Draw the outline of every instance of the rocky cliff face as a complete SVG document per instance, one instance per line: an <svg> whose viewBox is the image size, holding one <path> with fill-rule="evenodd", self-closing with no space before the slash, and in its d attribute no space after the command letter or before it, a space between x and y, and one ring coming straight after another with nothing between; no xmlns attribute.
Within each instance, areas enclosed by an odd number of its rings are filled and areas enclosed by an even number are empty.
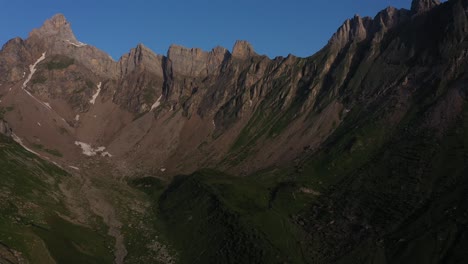
<svg viewBox="0 0 468 264"><path fill-rule="evenodd" d="M468 73L468 0L451 0L442 4L432 0L414 0L410 10L387 7L373 18L356 16L345 21L322 50L307 59L294 56L271 58L257 54L248 42L237 41L231 52L219 46L210 51L172 45L166 55L159 55L140 44L116 61L97 49L78 41L64 17L58 14L24 40L17 38L6 43L0 52L0 106L10 110L3 115L25 145L41 145L40 154L65 164L93 161L93 166L110 163L119 176L149 175L165 178L193 172L202 168L212 168L235 175L251 175L238 180L245 189L234 187L230 179L224 184L201 177L171 185L161 206L185 224L188 217L171 211L172 199L192 210L200 204L187 204L181 196L196 202L200 193L220 211L204 210L209 214L216 212L223 234L238 234L234 230L243 230L242 224L225 227L226 211L233 210L233 215L246 214L254 222L260 219L274 219L280 226L261 225L260 232L253 232L239 240L255 238L251 244L239 243L232 256L240 256L246 245L266 247L272 260L290 262L290 250L299 250L297 262L330 263L352 263L357 259L363 263L424 263L426 246L445 244L428 249L439 262L455 263L466 242L467 145ZM286 226L296 228L300 234L284 243L281 231ZM236 192L254 197L246 202L237 200ZM249 253L260 259L259 251ZM0 130L8 132L2 121ZM52 148L57 156L48 155ZM263 201L252 206L255 199Z"/></svg>
<svg viewBox="0 0 468 264"><path fill-rule="evenodd" d="M440 1L438 0L416 0L418 1L413 1L411 5L411 11L416 14L428 11L440 4Z"/></svg>
<svg viewBox="0 0 468 264"><path fill-rule="evenodd" d="M8 123L3 120L0 120L0 134L4 135L8 137L10 137L12 135L12 131L8 124Z"/></svg>
<svg viewBox="0 0 468 264"><path fill-rule="evenodd" d="M166 166L175 171L190 172L201 164L250 171L281 161L293 160L305 146L318 147L342 120L342 112L353 107L359 97L373 94L364 86L379 87L383 91L399 84L398 80L410 74L395 70L408 58L414 58L422 51L406 39L406 33L399 34L399 26L427 16L426 11L438 5L438 1L414 1L411 10L387 8L373 18L355 16L343 24L333 36L326 47L310 58L280 57L272 59L257 54L247 41L237 41L231 52L219 46L209 52L172 45L165 56L156 54L141 44L115 62L104 52L77 40L63 15L57 15L45 22L41 28L33 30L27 40L15 39L5 44L0 54L0 73L6 77L1 89L5 95L6 88L24 83L31 71L30 67L44 54L45 58L37 64L36 70L24 89L39 101L51 106L56 119L65 120L64 128L68 130L71 138L89 141L93 144L105 144L112 148L116 156L139 160L141 156L152 155L155 150L151 145L160 144L164 151L156 155L156 166ZM386 77L369 85L375 63L385 63L390 68ZM182 158L190 161L185 169L175 168ZM256 158L246 160L241 157L247 151ZM199 130L197 137L186 131ZM298 133L303 135L299 140L291 138ZM167 139L163 144L155 138ZM164 125L170 122L174 127Z"/></svg>

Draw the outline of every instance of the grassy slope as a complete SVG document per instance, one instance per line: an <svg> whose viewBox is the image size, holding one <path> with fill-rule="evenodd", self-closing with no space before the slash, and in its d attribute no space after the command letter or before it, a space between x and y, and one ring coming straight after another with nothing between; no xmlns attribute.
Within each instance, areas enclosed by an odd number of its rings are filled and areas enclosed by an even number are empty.
<svg viewBox="0 0 468 264"><path fill-rule="evenodd" d="M410 108L400 123L391 127L386 122L393 112L394 106L390 104L375 111L356 107L320 150L311 156L305 156L299 166L301 170L287 169L273 169L240 178L213 171L201 171L190 176L177 178L167 188L160 184L146 186L146 191L153 198L154 210L160 216L158 227L179 252L181 263L228 262L272 263L286 261L292 263L310 262L315 263L429 263L434 260L441 262L455 263L466 258L468 208L467 203L468 183L466 179L467 171L468 108L466 103L463 111L442 135L423 126L426 117L446 93L436 93L431 96L416 94L414 100L425 99Z"/></svg>
<svg viewBox="0 0 468 264"><path fill-rule="evenodd" d="M112 263L113 259L111 250L113 241L105 235L105 231L99 231L79 225L74 224L60 216L70 215L63 202L63 198L58 186L62 178L69 177L67 173L55 166L36 157L8 138L0 136L0 242L10 248L22 253L23 258L32 263Z"/></svg>
<svg viewBox="0 0 468 264"><path fill-rule="evenodd" d="M276 197L272 198L273 189L284 174L279 172L266 174L260 184L252 178L240 178L209 170L204 170L189 176L182 176L175 179L169 186L165 187L152 177L139 180L139 186L153 198L154 210L161 216L155 224L169 242L179 253L178 258L180 263L281 263L285 261L292 263L303 263L302 255L300 251L297 227L292 224L290 216L296 209L289 200L292 196L283 197L282 193L276 193ZM297 203L302 203L301 195L297 194Z"/></svg>

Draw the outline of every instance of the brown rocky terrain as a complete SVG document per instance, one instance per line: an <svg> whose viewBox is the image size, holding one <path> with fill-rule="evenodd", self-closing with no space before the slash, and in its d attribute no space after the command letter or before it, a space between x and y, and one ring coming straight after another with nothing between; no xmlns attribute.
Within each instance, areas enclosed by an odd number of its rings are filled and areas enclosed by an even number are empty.
<svg viewBox="0 0 468 264"><path fill-rule="evenodd" d="M279 263L462 263L467 259L462 250L467 244L467 158L468 0L452 0L442 3L436 0L413 0L410 10L388 7L372 18L356 16L345 21L322 50L307 58L293 56L271 58L258 54L247 41L237 41L231 51L218 46L209 51L172 45L166 55L158 55L140 43L117 61L100 50L77 40L63 15L56 15L24 39L16 38L6 43L0 52L0 133L11 136L25 148L61 166L72 174L60 186L76 222L87 226L91 215L98 215L108 228L107 234L114 239L114 259L116 263L158 260L171 264L175 259L189 263L195 259L201 263L222 260L226 262ZM158 224L162 220L172 239L168 244L153 233L157 228L134 217L147 217ZM139 256L138 239L128 242L136 236L151 240L144 247L152 254ZM14 252L0 244L0 255L9 260ZM180 250L175 255L171 246ZM229 177L225 174L249 177Z"/></svg>

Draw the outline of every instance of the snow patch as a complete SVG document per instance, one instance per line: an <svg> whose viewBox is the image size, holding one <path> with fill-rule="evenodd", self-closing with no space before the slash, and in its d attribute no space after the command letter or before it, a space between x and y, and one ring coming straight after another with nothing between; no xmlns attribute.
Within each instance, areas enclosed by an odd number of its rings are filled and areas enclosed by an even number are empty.
<svg viewBox="0 0 468 264"><path fill-rule="evenodd" d="M102 151L101 156L106 157L110 157L108 158L112 157L112 153L111 155L110 153L106 151L107 152L103 152Z"/></svg>
<svg viewBox="0 0 468 264"><path fill-rule="evenodd" d="M52 161L53 164L62 169L64 168L62 167L58 164L56 162Z"/></svg>
<svg viewBox="0 0 468 264"><path fill-rule="evenodd" d="M97 88L98 88L96 92L93 96L91 100L89 101L91 104L95 104L95 102L100 93L101 89L101 87L102 83L100 81L98 85L97 84Z"/></svg>
<svg viewBox="0 0 468 264"><path fill-rule="evenodd" d="M38 124L36 125L41 126L41 123L39 122L36 123Z"/></svg>
<svg viewBox="0 0 468 264"><path fill-rule="evenodd" d="M160 170L161 172L165 172L166 170L166 168L161 168Z"/></svg>
<svg viewBox="0 0 468 264"><path fill-rule="evenodd" d="M105 157L105 156L112 157L111 153L105 152L106 147L101 146L103 147L94 148L90 145L89 144L77 141L75 141L75 145L80 146L82 150L82 153L87 156L95 156L99 154Z"/></svg>
<svg viewBox="0 0 468 264"><path fill-rule="evenodd" d="M37 64L38 64L45 59L46 52L44 52L40 58L33 64L29 66L30 72L30 73L25 81L22 86L23 89L26 88L27 85L36 71L36 68Z"/></svg>
<svg viewBox="0 0 468 264"><path fill-rule="evenodd" d="M65 40L66 42L76 47L83 47L88 45L84 43L83 43L79 41L76 42L78 43L75 43L69 40Z"/></svg>
<svg viewBox="0 0 468 264"><path fill-rule="evenodd" d="M158 107L159 105L160 107L160 101L162 97L162 94L157 100L151 107L151 110L150 111Z"/></svg>
<svg viewBox="0 0 468 264"><path fill-rule="evenodd" d="M30 72L27 78L24 82L22 86L22 90L24 91L32 98L40 104L49 109L51 109L50 105L39 100L35 97L28 91L25 89L27 86L27 85L36 71L36 66L42 61L46 58L46 52L44 52L40 58L33 64L29 66ZM11 92L11 87L10 90Z"/></svg>
<svg viewBox="0 0 468 264"><path fill-rule="evenodd" d="M73 166L68 166L68 167L78 171L81 170L77 167Z"/></svg>
<svg viewBox="0 0 468 264"><path fill-rule="evenodd" d="M76 115L75 120L75 121L79 121L80 119L80 115Z"/></svg>

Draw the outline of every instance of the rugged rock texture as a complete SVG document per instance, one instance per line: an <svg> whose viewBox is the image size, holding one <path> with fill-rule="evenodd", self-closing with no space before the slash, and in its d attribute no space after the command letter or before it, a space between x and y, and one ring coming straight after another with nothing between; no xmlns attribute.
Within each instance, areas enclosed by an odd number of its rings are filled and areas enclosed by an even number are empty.
<svg viewBox="0 0 468 264"><path fill-rule="evenodd" d="M145 70L156 75L161 78L164 76L163 67L164 56L154 54L154 53L142 44L138 44L136 48L132 49L129 53L121 57L119 60L120 76L122 78L129 74L133 71L140 67Z"/></svg>
<svg viewBox="0 0 468 264"><path fill-rule="evenodd" d="M157 166L167 166L171 171L183 158L188 165L179 172L191 172L201 164L208 166L222 166L243 171L250 171L282 161L292 160L307 145L318 146L341 121L340 112L354 104L357 86L360 81L353 77L371 73L373 68L365 68L382 54L382 48L387 46L395 29L411 20L411 12L421 12L435 6L435 1L414 1L412 11L387 8L373 18L356 16L343 24L333 36L326 47L312 57L303 59L291 56L272 59L256 54L252 46L246 41L236 41L232 53L219 46L209 52L172 45L165 56L155 54L141 43L116 62L109 58L105 53L78 41L71 30L70 25L62 15L57 15L32 32L27 40L15 39L5 44L0 57L0 71L8 84L2 87L13 86L25 79L30 71L29 67L45 52L45 60L40 62L26 89L41 101L51 104L55 113L66 121L72 136L83 137L92 142L107 142L118 156L130 156L137 160L153 152L154 138L165 137L167 132L176 135L167 145L167 152L156 162ZM395 63L406 56L413 56L417 49L391 49L392 55L387 56L390 63ZM170 132L161 128L163 119L167 122L177 120ZM246 160L238 156L247 151L257 158ZM196 128L201 131L196 138L184 132ZM290 146L282 149L274 148L260 151L265 144L269 146ZM306 135L299 140L291 140L296 133ZM123 118L112 118L108 111L113 111ZM316 116L320 125L305 116ZM137 120L144 116L144 126ZM182 152L189 153L184 159Z"/></svg>
<svg viewBox="0 0 468 264"><path fill-rule="evenodd" d="M237 58L245 60L246 59L248 59L256 54L251 44L246 41L242 40L238 40L240 41L236 41L235 46L234 44L232 55Z"/></svg>
<svg viewBox="0 0 468 264"><path fill-rule="evenodd" d="M64 40L68 40L72 43L78 45L78 42L73 32L72 31L70 23L66 19L62 14L58 14L53 17L45 22L41 28L33 30L30 34L29 37L35 36L41 38L46 38L50 37L59 39Z"/></svg>
<svg viewBox="0 0 468 264"><path fill-rule="evenodd" d="M4 135L8 137L10 137L12 134L12 129L9 127L8 123L3 120L0 119L0 134Z"/></svg>
<svg viewBox="0 0 468 264"><path fill-rule="evenodd" d="M111 164L119 176L150 175L165 179L207 168L249 177L232 179L209 171L183 179L177 178L154 207L162 209L176 233L188 226L186 218L207 230L215 226L220 239L212 240L193 232L190 237L212 245L215 251L192 248L191 254L203 253L206 260L227 250L233 260L244 261L243 257L291 263L428 263L426 254L440 263L458 263L466 259L467 187L467 156L468 0L453 0L446 2L414 0L411 10L387 8L372 18L356 16L344 22L324 48L309 58L290 56L271 59L257 54L248 42L238 41L231 52L218 46L209 52L172 45L166 56L158 55L140 44L116 62L101 51L77 41L63 17L58 15L33 32L27 40L15 39L5 44L0 54L0 86L1 106L12 109L4 116L27 145L42 143L41 155L68 163L89 159L85 153L102 154L101 160ZM51 146L62 154L61 158L49 156ZM192 242L181 233L181 243ZM209 219L215 221L209 225L199 219ZM226 234L239 236L226 241ZM201 218L191 218L197 209ZM79 147L87 144L89 148L83 152ZM233 247L226 249L223 245L231 242ZM176 210L185 205L183 213Z"/></svg>
<svg viewBox="0 0 468 264"><path fill-rule="evenodd" d="M411 7L411 11L414 13L421 13L426 12L438 5L440 4L440 1L438 0L416 0L412 2Z"/></svg>

